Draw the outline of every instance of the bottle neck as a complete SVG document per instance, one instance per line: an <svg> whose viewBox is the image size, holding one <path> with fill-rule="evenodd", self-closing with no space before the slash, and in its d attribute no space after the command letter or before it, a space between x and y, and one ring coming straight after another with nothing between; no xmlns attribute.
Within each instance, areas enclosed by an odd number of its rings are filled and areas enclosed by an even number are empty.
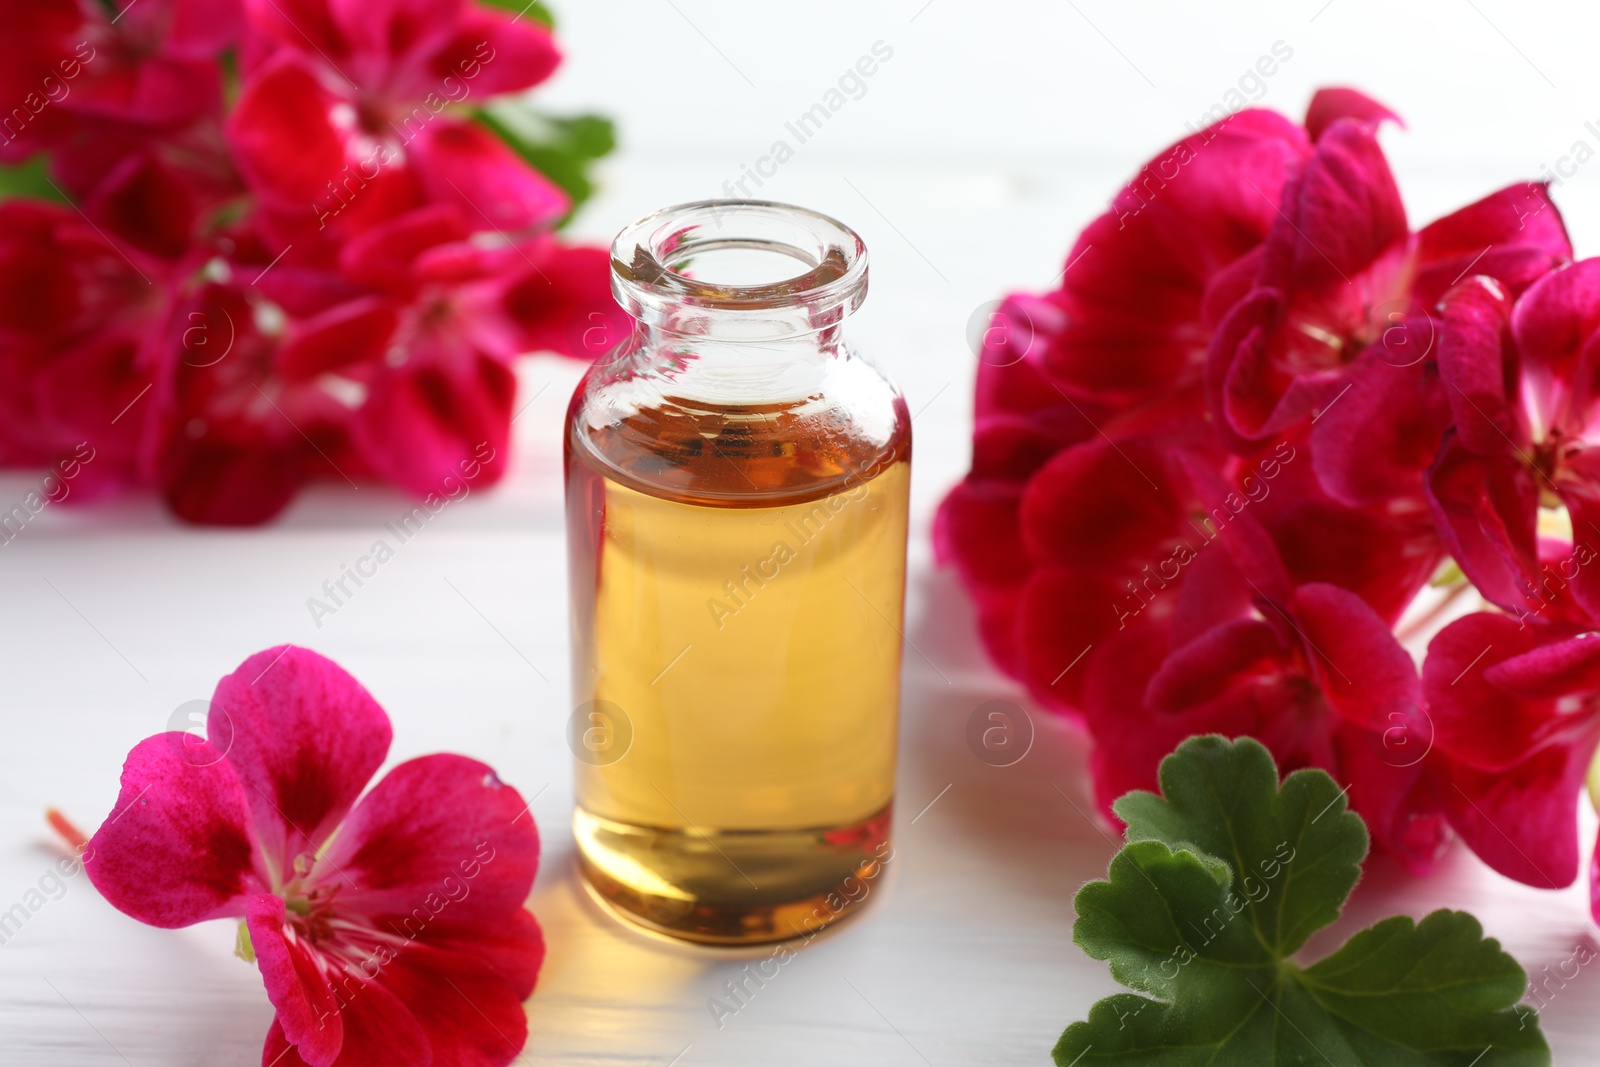
<svg viewBox="0 0 1600 1067"><path fill-rule="evenodd" d="M647 329L665 332L674 343L679 335L715 343L780 344L834 329L864 300L868 268L865 249L858 235L833 219L793 206L757 201L706 201L667 209L633 223L619 234L611 249L612 290L621 307ZM826 346L827 337L809 342L814 347Z"/></svg>
<svg viewBox="0 0 1600 1067"><path fill-rule="evenodd" d="M637 346L624 373L655 382L660 394L683 401L725 406L776 402L799 403L820 393L833 366L850 355L840 325L776 338L763 334L757 340L740 337L737 330L693 334L640 323L636 339Z"/></svg>

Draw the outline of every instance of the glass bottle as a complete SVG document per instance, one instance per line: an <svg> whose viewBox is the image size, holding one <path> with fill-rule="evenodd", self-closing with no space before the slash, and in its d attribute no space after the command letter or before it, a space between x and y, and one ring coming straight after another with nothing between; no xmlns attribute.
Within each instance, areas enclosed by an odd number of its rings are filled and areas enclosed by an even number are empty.
<svg viewBox="0 0 1600 1067"><path fill-rule="evenodd" d="M704 943L749 943L805 935L858 909L887 858L896 748L910 456L910 419L898 391L845 341L841 326L866 296L867 257L859 235L830 217L793 206L754 201L706 201L665 209L627 226L611 246L613 294L634 321L633 333L587 372L569 407L565 450L574 690L575 831L582 874L592 892L615 912L655 932Z"/></svg>

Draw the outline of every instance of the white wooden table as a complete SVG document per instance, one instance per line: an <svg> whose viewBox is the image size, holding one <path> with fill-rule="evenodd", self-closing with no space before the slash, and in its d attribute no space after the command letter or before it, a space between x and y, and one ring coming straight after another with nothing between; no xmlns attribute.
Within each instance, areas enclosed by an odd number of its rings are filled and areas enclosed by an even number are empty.
<svg viewBox="0 0 1600 1067"><path fill-rule="evenodd" d="M1084 739L1035 710L1039 738L1020 764L991 768L967 751L964 726L981 702L1024 699L983 660L966 600L951 574L934 569L926 531L935 503L966 467L972 361L962 337L973 309L1007 289L1049 280L1073 235L1128 172L1283 31L1267 8L1245 5L1220 17L1216 48L1179 48L1102 3L1083 10L1162 85L1154 104L1132 72L1074 15L1051 10L1044 35L975 26L971 7L910 4L866 15L826 6L834 35L806 22L789 50L749 25L748 5L681 2L681 11L640 1L616 11L565 10L573 71L551 91L560 103L609 109L635 134L579 228L600 239L652 207L713 194L873 39L894 37L896 56L827 143L807 148L762 191L837 214L865 234L873 259L872 295L853 323L855 337L900 383L917 415L902 751L894 860L862 914L809 946L719 1028L706 1004L750 958L672 946L631 933L597 911L575 881L572 844L559 423L579 368L546 358L526 364L513 471L504 486L451 505L319 629L305 603L408 507L397 494L330 486L308 494L274 527L241 533L178 528L144 499L84 511L51 507L0 554L0 909L21 901L61 853L43 823L43 808L56 804L89 830L111 809L123 754L252 652L288 640L333 656L368 686L395 720L393 761L447 749L487 760L530 798L545 844L532 906L547 931L550 953L528 1011L532 1033L522 1062L542 1065L1043 1064L1060 1031L1114 986L1104 968L1071 945L1072 893L1103 872L1114 846L1088 817ZM80 875L0 948L0 1062L10 1067L116 1064L161 1067L254 1065L271 1015L256 969L232 958L233 929L219 922L174 932L146 928L110 909ZM1443 906L1470 908L1530 971L1557 966L1594 937L1582 888L1545 894L1501 880L1459 849L1426 881L1374 865L1343 925ZM1478 118L1511 146L1466 170L1418 161L1416 145L1396 147L1404 186L1419 218L1524 173L1581 131L1578 104ZM1314 23L1295 13L1304 69L1286 72L1267 102L1298 110L1312 82L1346 78L1372 6L1340 0ZM1449 111L1426 85L1466 83L1481 52L1533 109L1546 90L1480 22L1459 55L1417 72L1407 113ZM1560 1064L1592 1062L1600 979L1584 970L1551 1000L1542 1019ZM948 143L929 140L925 100L953 99L947 79L970 49L1004 77L1015 48L1016 82L1050 112L1003 114L1002 86L970 84L964 110L943 115ZM675 102L641 96L614 77L665 49L686 56L685 88ZM1515 37L1575 93L1589 70L1561 60L1573 34L1528 22ZM1594 200L1558 193L1583 249L1600 230ZM701 89L729 102L720 118L682 102ZM33 478L0 476L0 502L22 497ZM1129 127L1111 138L1105 110L1126 106ZM711 47L727 52L760 88L747 89ZM1031 146L1015 136L1046 121L1056 125ZM1080 119L1094 150L1074 153L1074 122ZM1056 79L1031 68L1047 59L1064 65Z"/></svg>

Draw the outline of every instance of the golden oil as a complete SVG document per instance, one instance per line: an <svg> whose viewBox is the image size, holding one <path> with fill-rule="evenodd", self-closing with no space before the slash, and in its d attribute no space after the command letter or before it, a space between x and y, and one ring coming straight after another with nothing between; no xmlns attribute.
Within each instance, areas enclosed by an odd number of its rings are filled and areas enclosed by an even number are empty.
<svg viewBox="0 0 1600 1067"><path fill-rule="evenodd" d="M567 447L575 680L579 706L621 751L577 763L575 829L583 872L591 888L618 912L656 931L694 940L737 943L796 937L837 918L854 885L876 876L885 856L894 782L909 474L909 420L896 397L893 434L886 444L827 434L809 440L805 418L777 406L711 409L672 405L598 432L572 422Z"/></svg>

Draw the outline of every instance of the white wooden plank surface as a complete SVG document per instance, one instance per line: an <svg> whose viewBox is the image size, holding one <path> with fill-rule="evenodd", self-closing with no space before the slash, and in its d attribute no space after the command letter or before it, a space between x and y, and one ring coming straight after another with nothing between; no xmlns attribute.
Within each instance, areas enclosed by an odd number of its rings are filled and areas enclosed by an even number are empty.
<svg viewBox="0 0 1600 1067"><path fill-rule="evenodd" d="M526 365L523 397L538 395L517 424L516 466L506 485L450 506L320 629L304 603L406 508L398 494L331 488L311 492L275 527L246 533L180 529L139 499L90 511L50 508L0 554L0 911L23 899L57 857L41 815L53 803L90 828L110 809L122 755L251 652L287 640L333 655L376 693L395 721L394 760L450 749L488 760L529 797L546 845L533 905L549 936L550 956L528 1011L533 1034L521 1063L574 1065L907 1064L1044 1063L1058 1032L1114 986L1103 968L1071 946L1071 893L1104 870L1113 846L1087 817L1083 738L1040 715L1035 749L1013 768L989 768L965 749L966 716L984 700L1022 698L983 661L962 591L932 564L926 529L935 503L966 465L972 361L961 338L972 310L1010 287L1042 283L1118 179L1210 101L1240 66L1288 27L1305 39L1303 67L1286 71L1267 102L1297 110L1314 80L1347 79L1366 47L1400 50L1372 21L1420 34L1428 17L1342 0L1324 14L1236 4L1179 46L1106 5L1083 6L1162 86L1155 98L1080 20L1014 5L991 18L940 0L864 13L836 5L782 34L743 5L681 2L682 15L652 3L565 12L573 66L551 95L620 113L637 133L580 225L597 238L662 204L713 194L874 38L894 36L899 63L843 116L833 142L808 147L762 191L830 211L864 232L873 256L873 296L854 322L856 339L901 383L916 416L911 577L896 858L859 917L808 947L719 1029L705 1002L751 959L665 945L628 932L598 913L576 884L572 864L558 427L577 369L549 359ZM271 1014L255 970L231 957L233 930L220 922L173 933L145 928L111 910L80 875L0 950L0 1061L10 1066L255 1064ZM1448 115L1440 91L1489 69L1511 103L1477 114L1478 123L1397 142L1397 169L1421 218L1554 158L1581 129L1582 68L1556 7L1529 21L1481 4L1562 87L1554 96L1470 10L1434 18L1460 47L1405 55L1415 65L1402 110ZM1422 882L1375 864L1345 923L1445 906L1470 907L1531 971L1557 967L1594 936L1582 889L1546 894L1508 883L1460 851ZM1560 1063L1591 1062L1600 981L1584 969L1552 998L1542 1017ZM728 101L720 125L685 93L643 94L626 78L665 49L685 59L687 84ZM1594 248L1600 210L1570 189L1562 202L1582 248ZM747 92L697 30L728 52L761 88ZM1007 81L1054 110L1012 113ZM0 501L22 496L32 479L0 475ZM942 124L918 107L918 93L947 107ZM1437 155L1419 157L1413 140L1433 136ZM981 80L964 67L969 54L990 64Z"/></svg>

